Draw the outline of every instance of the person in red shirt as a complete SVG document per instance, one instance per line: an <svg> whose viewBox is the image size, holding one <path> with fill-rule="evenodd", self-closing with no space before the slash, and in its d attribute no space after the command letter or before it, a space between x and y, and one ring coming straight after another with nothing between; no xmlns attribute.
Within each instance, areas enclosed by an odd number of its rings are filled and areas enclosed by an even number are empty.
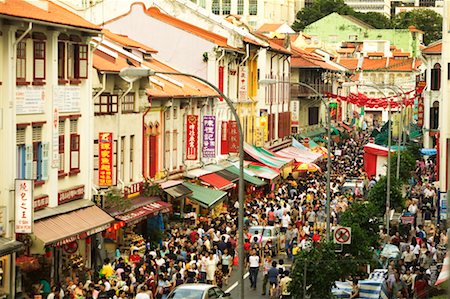
<svg viewBox="0 0 450 299"><path fill-rule="evenodd" d="M312 240L314 243L318 243L319 242L321 237L319 232L318 231L314 231L313 238L312 236Z"/></svg>
<svg viewBox="0 0 450 299"><path fill-rule="evenodd" d="M133 250L132 256L131 254L129 258L130 262L131 262L135 264L139 263L141 259L140 255L138 254L138 250Z"/></svg>
<svg viewBox="0 0 450 299"><path fill-rule="evenodd" d="M198 240L199 236L197 232L198 231L193 230L190 234L190 239L191 243L195 243Z"/></svg>
<svg viewBox="0 0 450 299"><path fill-rule="evenodd" d="M417 276L414 285L414 292L417 299L424 299L429 298L428 296L428 292L429 286L428 282L423 273L423 270L421 269L419 274Z"/></svg>

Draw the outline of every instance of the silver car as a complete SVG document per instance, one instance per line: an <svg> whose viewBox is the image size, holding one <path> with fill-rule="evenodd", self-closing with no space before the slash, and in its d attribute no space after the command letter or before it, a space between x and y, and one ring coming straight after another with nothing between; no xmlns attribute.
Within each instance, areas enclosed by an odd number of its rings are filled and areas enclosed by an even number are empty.
<svg viewBox="0 0 450 299"><path fill-rule="evenodd" d="M230 293L226 293L217 286L208 284L203 284L198 283L194 284L184 284L180 285L174 289L172 291L166 299L209 299L224 298L231 299Z"/></svg>
<svg viewBox="0 0 450 299"><path fill-rule="evenodd" d="M274 256L278 254L280 239L280 228L276 226L253 226L249 228L249 232L252 236L250 242L253 242L253 240L255 236L258 238L258 242L263 246L265 246L268 241L270 240L269 245L270 243L272 253Z"/></svg>

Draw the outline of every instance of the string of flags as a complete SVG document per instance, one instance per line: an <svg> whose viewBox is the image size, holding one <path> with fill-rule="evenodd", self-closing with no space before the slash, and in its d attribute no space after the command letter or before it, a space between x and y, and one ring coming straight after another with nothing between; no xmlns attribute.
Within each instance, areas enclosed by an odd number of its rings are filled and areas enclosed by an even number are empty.
<svg viewBox="0 0 450 299"><path fill-rule="evenodd" d="M397 96L376 98L370 98L366 95L362 93L350 93L349 95L345 96L330 93L326 93L326 97L332 98L338 101L343 101L354 104L359 107L380 108L387 109L390 102L391 108L396 108L400 106L413 106L415 97L416 96L415 91L417 90L411 90L403 93L401 98L397 98Z"/></svg>

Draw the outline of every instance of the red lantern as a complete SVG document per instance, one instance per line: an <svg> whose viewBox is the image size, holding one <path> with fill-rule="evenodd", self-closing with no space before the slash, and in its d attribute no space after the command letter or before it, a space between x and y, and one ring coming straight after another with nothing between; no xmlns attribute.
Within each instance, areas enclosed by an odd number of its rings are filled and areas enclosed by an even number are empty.
<svg viewBox="0 0 450 299"><path fill-rule="evenodd" d="M91 238L89 237L85 239L85 241L87 245L91 244Z"/></svg>
<svg viewBox="0 0 450 299"><path fill-rule="evenodd" d="M113 227L108 227L107 230L107 232L111 233L113 231Z"/></svg>
<svg viewBox="0 0 450 299"><path fill-rule="evenodd" d="M115 223L113 227L115 229L113 230L118 230L120 227L119 223Z"/></svg>
<svg viewBox="0 0 450 299"><path fill-rule="evenodd" d="M120 221L119 223L120 227L124 227L125 226L125 222L124 221Z"/></svg>

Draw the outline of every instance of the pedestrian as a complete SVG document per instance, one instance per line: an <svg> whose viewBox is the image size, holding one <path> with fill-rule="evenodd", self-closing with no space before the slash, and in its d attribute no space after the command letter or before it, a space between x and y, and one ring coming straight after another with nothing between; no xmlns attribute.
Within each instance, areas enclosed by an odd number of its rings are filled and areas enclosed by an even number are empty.
<svg viewBox="0 0 450 299"><path fill-rule="evenodd" d="M263 296L266 295L266 291L268 280L268 272L271 267L272 263L272 259L271 255L265 255L263 265L263 279L262 294Z"/></svg>
<svg viewBox="0 0 450 299"><path fill-rule="evenodd" d="M287 269L285 272L284 270L283 276L280 280L281 296L282 299L288 299L292 298L291 293L290 286L290 282L291 284L292 280L289 276L290 273Z"/></svg>
<svg viewBox="0 0 450 299"><path fill-rule="evenodd" d="M224 274L222 270L222 265L219 263L216 268L215 273L215 284L221 288L223 287L224 275Z"/></svg>
<svg viewBox="0 0 450 299"><path fill-rule="evenodd" d="M248 257L247 266L249 269L249 273L250 287L254 290L256 290L258 271L259 273L260 261L260 257L257 255L256 250L252 250L251 255Z"/></svg>

